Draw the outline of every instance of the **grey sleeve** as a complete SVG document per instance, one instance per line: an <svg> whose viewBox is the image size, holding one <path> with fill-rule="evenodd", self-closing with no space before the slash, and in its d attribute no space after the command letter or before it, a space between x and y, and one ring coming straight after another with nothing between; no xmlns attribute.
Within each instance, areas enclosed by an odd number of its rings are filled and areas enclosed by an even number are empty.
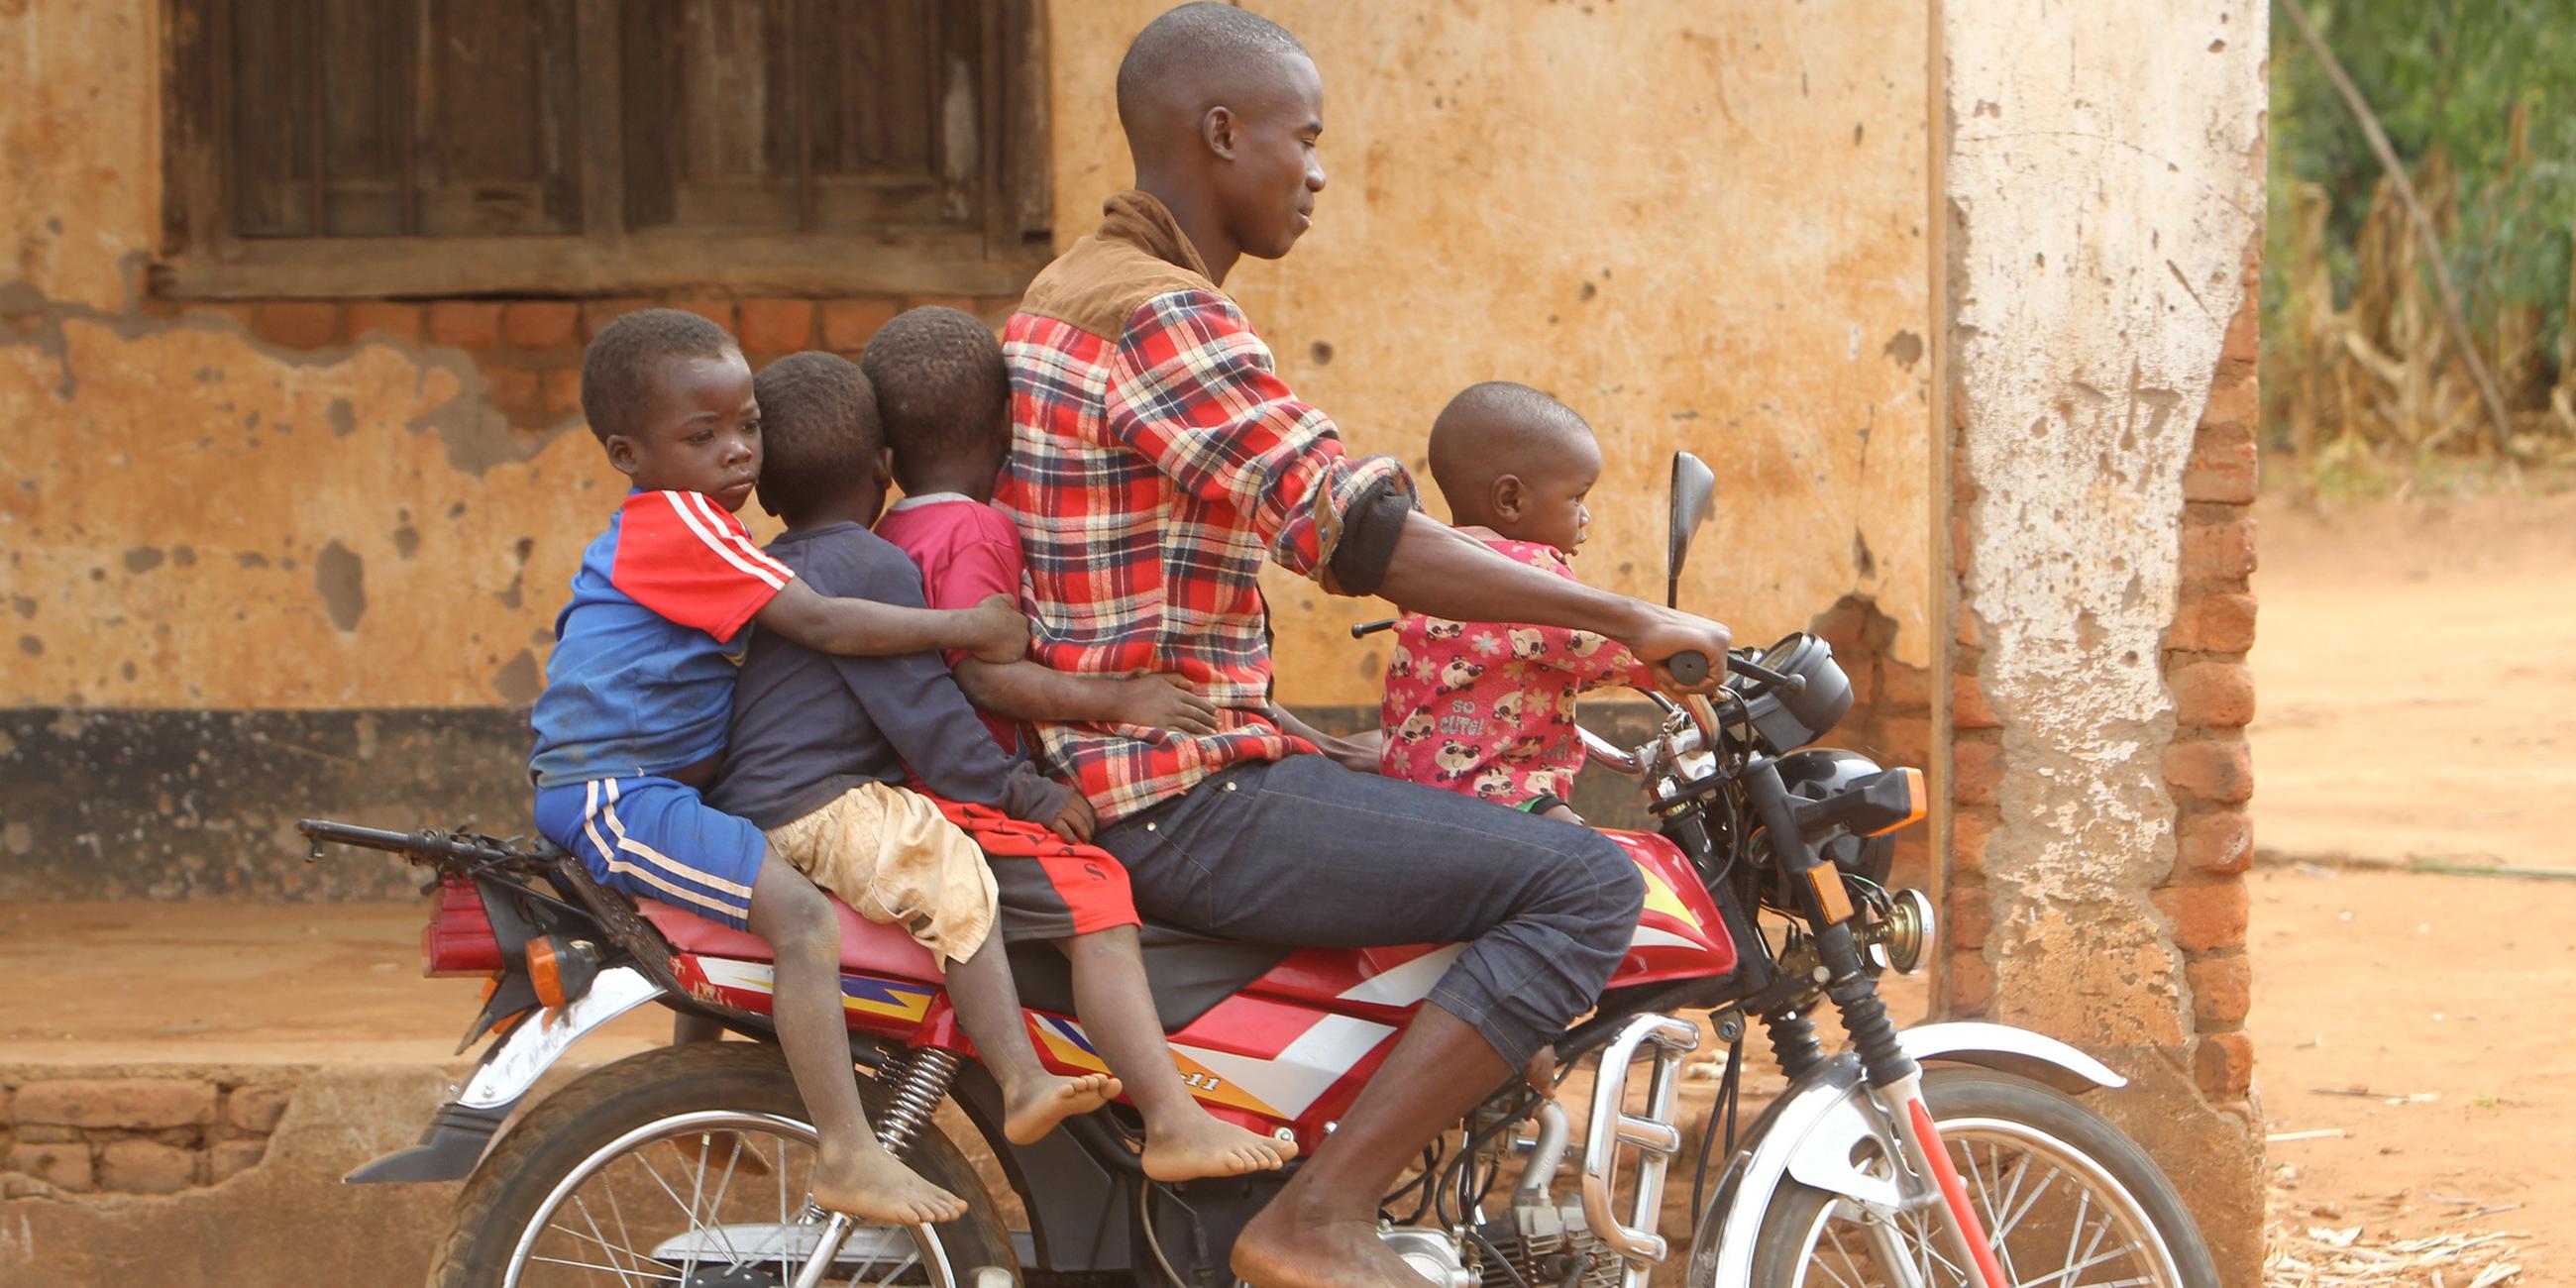
<svg viewBox="0 0 2576 1288"><path fill-rule="evenodd" d="M937 654L928 652L886 657L832 657L837 672L893 749L933 793L951 800L993 806L1017 819L1043 824L1053 819L1071 789L1045 779L1027 761L1007 754L995 741ZM816 590L909 607L924 607L924 598L902 555L892 553L893 568L880 559L855 559L821 572Z"/></svg>

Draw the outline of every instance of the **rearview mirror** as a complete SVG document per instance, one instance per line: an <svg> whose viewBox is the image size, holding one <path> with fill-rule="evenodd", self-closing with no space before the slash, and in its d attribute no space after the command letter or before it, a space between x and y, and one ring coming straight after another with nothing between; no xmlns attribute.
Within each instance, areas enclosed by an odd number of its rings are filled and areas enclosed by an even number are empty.
<svg viewBox="0 0 2576 1288"><path fill-rule="evenodd" d="M1668 540L1668 607L1677 607L1678 582L1693 535L1707 520L1712 509L1715 481L1714 474L1706 464L1687 451L1677 451L1672 460L1670 522Z"/></svg>

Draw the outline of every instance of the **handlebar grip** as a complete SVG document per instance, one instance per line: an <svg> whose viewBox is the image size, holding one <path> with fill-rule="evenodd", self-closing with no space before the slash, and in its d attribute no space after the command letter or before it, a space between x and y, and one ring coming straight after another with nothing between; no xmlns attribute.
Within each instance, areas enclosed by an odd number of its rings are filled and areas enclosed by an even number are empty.
<svg viewBox="0 0 2576 1288"><path fill-rule="evenodd" d="M418 846L420 841L414 835L317 819L307 819L298 821L297 830L309 839L318 843L329 843L401 853Z"/></svg>
<svg viewBox="0 0 2576 1288"><path fill-rule="evenodd" d="M1354 624L1348 628L1352 639L1359 639L1376 632L1392 629L1398 625L1399 619L1391 618L1374 621Z"/></svg>
<svg viewBox="0 0 2576 1288"><path fill-rule="evenodd" d="M1676 681L1684 685L1696 685L1705 681L1710 672L1710 661L1706 654L1697 650L1683 650L1673 654L1665 660L1664 666Z"/></svg>

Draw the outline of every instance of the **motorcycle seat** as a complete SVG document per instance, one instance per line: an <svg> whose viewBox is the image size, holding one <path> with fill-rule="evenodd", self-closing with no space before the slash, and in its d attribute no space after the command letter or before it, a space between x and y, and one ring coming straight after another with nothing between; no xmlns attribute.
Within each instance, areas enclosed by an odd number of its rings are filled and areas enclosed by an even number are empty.
<svg viewBox="0 0 2576 1288"><path fill-rule="evenodd" d="M1293 951L1289 948L1213 939L1149 922L1138 934L1149 986L1165 1031L1178 1031L1273 968ZM934 982L943 976L930 954L902 930L865 919L837 896L829 898L840 926L842 971ZM774 954L767 940L672 904L637 897L636 907L682 953L758 962L772 962ZM1009 960L1025 1007L1067 1015L1075 1013L1069 961L1049 943L1033 941L1010 946Z"/></svg>
<svg viewBox="0 0 2576 1288"><path fill-rule="evenodd" d="M845 973L879 974L928 981L942 976L930 953L900 929L866 920L839 898L826 894L839 922L841 966ZM676 905L645 898L634 899L637 909L682 953L768 963L775 956L769 942L746 930L739 930Z"/></svg>

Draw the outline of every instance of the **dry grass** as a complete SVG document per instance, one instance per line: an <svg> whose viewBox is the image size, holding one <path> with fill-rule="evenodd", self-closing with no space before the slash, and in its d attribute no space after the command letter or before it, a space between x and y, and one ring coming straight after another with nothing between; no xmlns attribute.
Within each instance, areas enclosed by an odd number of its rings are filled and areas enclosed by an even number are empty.
<svg viewBox="0 0 2576 1288"><path fill-rule="evenodd" d="M2277 1185L2270 1190L2263 1283L2266 1288L2492 1288L2523 1283L2514 1250L2525 1233L2493 1228L2484 1220L2513 1210L2474 1208L2448 1219L2460 1227L2454 1232L2403 1238L2341 1221L2336 1208L2307 1201L2288 1188Z"/></svg>

